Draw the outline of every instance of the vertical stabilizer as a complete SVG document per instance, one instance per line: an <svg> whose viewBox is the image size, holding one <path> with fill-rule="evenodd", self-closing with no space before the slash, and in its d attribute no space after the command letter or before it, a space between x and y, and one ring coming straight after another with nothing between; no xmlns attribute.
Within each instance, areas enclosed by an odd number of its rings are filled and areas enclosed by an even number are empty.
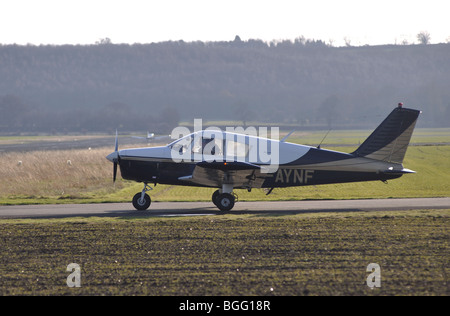
<svg viewBox="0 0 450 316"><path fill-rule="evenodd" d="M412 109L404 108L403 109L400 104L399 107L395 108L389 115L353 154L355 155L388 162L397 163L402 163L408 146L418 117L421 111Z"/></svg>

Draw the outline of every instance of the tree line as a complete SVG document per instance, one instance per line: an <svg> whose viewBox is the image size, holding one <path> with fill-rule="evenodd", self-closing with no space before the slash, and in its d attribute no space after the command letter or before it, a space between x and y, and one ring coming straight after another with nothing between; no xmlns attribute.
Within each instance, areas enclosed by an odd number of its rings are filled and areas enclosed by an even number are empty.
<svg viewBox="0 0 450 316"><path fill-rule="evenodd" d="M379 122L375 115L383 116L400 101L411 107L422 109L424 113L420 121L421 126L450 126L450 92L447 85L450 80L450 44L424 45L395 45L352 47L333 47L321 41L308 40L300 37L294 41L281 41L268 43L258 40L241 41L238 37L232 42L169 42L146 44L113 44L109 41L103 41L95 45L34 46L0 45L0 133L39 132L107 132L120 128L131 131L149 130L167 133L181 121L190 121L196 118L233 121L237 124L254 121L272 123L294 124L305 128L344 127L362 127Z"/></svg>
<svg viewBox="0 0 450 316"><path fill-rule="evenodd" d="M14 95L5 95L0 97L0 133L6 135L12 135L24 133L46 133L55 134L101 132L106 132L111 134L117 129L124 131L157 131L160 133L170 133L174 126L178 126L179 118L178 112L175 108L166 107L155 113L150 113L145 111L141 112L127 104L119 102L113 102L101 107L91 109L74 107L57 110L53 110L42 107L33 107L26 103L20 98Z"/></svg>

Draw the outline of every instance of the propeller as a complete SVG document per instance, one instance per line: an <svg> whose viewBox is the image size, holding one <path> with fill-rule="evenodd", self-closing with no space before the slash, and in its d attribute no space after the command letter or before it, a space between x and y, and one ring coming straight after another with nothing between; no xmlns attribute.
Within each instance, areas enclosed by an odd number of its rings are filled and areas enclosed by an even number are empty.
<svg viewBox="0 0 450 316"><path fill-rule="evenodd" d="M107 156L106 158L114 164L113 167L113 182L117 181L116 180L117 172L117 167L119 162L118 143L118 133L116 129L115 146L115 151Z"/></svg>

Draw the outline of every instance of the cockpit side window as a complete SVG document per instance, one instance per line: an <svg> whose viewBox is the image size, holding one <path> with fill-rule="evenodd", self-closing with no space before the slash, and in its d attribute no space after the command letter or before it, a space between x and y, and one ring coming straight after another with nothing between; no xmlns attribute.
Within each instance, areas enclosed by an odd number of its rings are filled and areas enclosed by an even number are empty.
<svg viewBox="0 0 450 316"><path fill-rule="evenodd" d="M215 155L222 156L223 154L223 142L224 144L222 137L215 137L217 138L211 137L213 138L203 138L202 140L203 150L203 154L206 155Z"/></svg>
<svg viewBox="0 0 450 316"><path fill-rule="evenodd" d="M246 142L245 139L227 139L226 142L226 156L229 157L234 157L240 159L248 157L249 151L249 146Z"/></svg>
<svg viewBox="0 0 450 316"><path fill-rule="evenodd" d="M206 155L223 155L223 138L220 133L220 137L214 134L210 135L198 135L198 137L194 137L194 140L192 144L192 153L196 153Z"/></svg>

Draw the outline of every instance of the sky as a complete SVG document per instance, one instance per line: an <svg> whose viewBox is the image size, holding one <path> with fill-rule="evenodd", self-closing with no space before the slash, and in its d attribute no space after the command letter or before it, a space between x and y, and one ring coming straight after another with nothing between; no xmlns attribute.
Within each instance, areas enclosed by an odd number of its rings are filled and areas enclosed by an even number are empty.
<svg viewBox="0 0 450 316"><path fill-rule="evenodd" d="M147 43L167 41L232 41L238 34L242 40L259 39L268 42L275 40L293 39L302 36L308 39L321 40L335 46L343 46L347 40L353 46L410 43L417 43L417 34L423 30L431 34L431 43L444 43L450 40L450 23L449 14L450 4L448 0L308 0L276 0L272 1L264 0L116 0L0 0L0 44L56 44L93 44L103 38L110 38L113 43Z"/></svg>

